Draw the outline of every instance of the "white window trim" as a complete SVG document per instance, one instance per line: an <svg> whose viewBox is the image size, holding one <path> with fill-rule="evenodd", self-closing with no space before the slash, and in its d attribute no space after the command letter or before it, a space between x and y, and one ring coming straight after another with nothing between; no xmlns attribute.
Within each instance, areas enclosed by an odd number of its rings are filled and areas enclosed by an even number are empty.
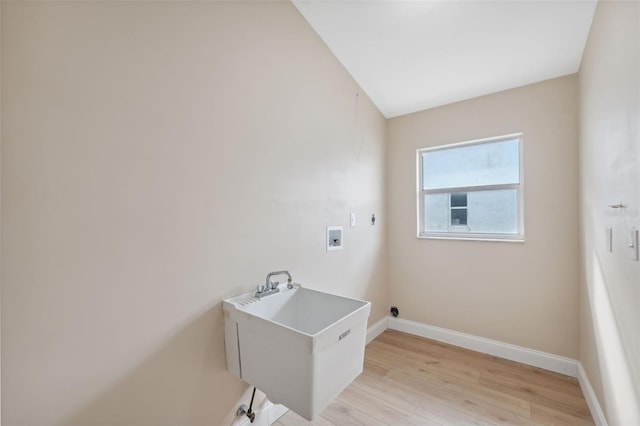
<svg viewBox="0 0 640 426"><path fill-rule="evenodd" d="M522 132L492 137L437 146L417 149L416 154L416 193L417 238L424 239L463 240L482 241L515 242L523 243L525 239L524 202L524 138ZM518 138L519 162L519 184L503 185L490 185L470 187L462 187L428 190L422 190L423 174L422 153L456 147L467 146ZM517 215L519 234L499 234L463 232L459 233L453 232L442 232L424 231L424 216L423 211L424 195L428 193L437 193L470 192L495 189L511 189L517 189L518 199L517 206L518 211Z"/></svg>

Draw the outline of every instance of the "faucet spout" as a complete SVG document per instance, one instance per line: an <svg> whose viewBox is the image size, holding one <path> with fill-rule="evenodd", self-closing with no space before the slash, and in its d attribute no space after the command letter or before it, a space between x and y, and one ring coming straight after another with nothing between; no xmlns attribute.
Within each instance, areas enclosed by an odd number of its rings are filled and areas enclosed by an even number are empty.
<svg viewBox="0 0 640 426"><path fill-rule="evenodd" d="M266 277L266 286L270 287L271 285L271 277L274 276L281 275L285 275L288 277L287 282L290 283L292 282L292 278L291 274L287 271L285 270L281 270L283 271L277 271L268 273Z"/></svg>
<svg viewBox="0 0 640 426"><path fill-rule="evenodd" d="M256 290L255 297L260 298L276 293L280 291L278 287L280 283L276 281L274 282L271 281L271 277L278 275L287 275L287 286L289 289L293 288L292 279L291 274L287 271L277 271L268 273L266 277L265 285L258 285Z"/></svg>

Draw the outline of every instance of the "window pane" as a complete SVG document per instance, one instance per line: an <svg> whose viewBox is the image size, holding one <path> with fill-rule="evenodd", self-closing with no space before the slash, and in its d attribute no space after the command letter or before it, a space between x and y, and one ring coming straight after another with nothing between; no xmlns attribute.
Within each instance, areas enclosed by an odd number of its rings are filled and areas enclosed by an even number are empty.
<svg viewBox="0 0 640 426"><path fill-rule="evenodd" d="M451 209L451 225L454 226L466 226L467 224L467 209L465 208L460 208L456 209Z"/></svg>
<svg viewBox="0 0 640 426"><path fill-rule="evenodd" d="M464 193L452 193L451 196L451 207L466 207L467 205L467 193L462 192Z"/></svg>
<svg viewBox="0 0 640 426"><path fill-rule="evenodd" d="M474 191L466 193L468 204L466 208L449 206L453 202L455 193L451 194L446 193L426 194L424 198L424 204L425 222L424 227L426 232L461 232L499 234L516 234L518 230L518 201L517 190L513 189L506 190Z"/></svg>
<svg viewBox="0 0 640 426"><path fill-rule="evenodd" d="M517 192L514 188L505 190L481 191L468 192L468 227L470 232L485 233L499 233L512 234L517 233L517 219L518 201Z"/></svg>
<svg viewBox="0 0 640 426"><path fill-rule="evenodd" d="M441 193L437 194L427 194L424 199L425 227L425 231L438 232L447 232L449 225L449 194L445 193Z"/></svg>
<svg viewBox="0 0 640 426"><path fill-rule="evenodd" d="M515 139L449 148L426 152L422 153L423 169L423 189L433 189L519 183L519 138Z"/></svg>

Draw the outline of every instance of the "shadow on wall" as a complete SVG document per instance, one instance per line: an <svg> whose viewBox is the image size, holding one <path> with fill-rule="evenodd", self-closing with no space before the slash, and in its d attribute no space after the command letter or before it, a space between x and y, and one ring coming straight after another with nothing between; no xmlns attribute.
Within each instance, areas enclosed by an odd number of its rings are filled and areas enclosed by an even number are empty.
<svg viewBox="0 0 640 426"><path fill-rule="evenodd" d="M604 399L603 403L609 416L615 413L621 417L617 418L608 418L609 423L625 425L640 425L640 395L634 385L629 361L619 332L606 281L603 273L600 259L594 249L586 267L591 268L592 280L588 285L588 296L596 342L597 352L597 360L599 365L603 387Z"/></svg>
<svg viewBox="0 0 640 426"><path fill-rule="evenodd" d="M97 397L77 413L61 423L71 425L93 426L108 425L208 425L221 423L230 424L234 413L229 412L246 389L245 385L227 372L224 350L224 329L221 303L217 303L182 329L162 347L131 371L120 381Z"/></svg>

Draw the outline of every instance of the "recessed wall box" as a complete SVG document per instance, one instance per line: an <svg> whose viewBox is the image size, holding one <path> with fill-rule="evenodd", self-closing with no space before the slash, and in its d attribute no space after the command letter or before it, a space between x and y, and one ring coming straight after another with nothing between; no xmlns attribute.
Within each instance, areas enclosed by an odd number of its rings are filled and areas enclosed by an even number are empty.
<svg viewBox="0 0 640 426"><path fill-rule="evenodd" d="M340 226L331 226L327 228L327 251L341 250L343 247L343 228Z"/></svg>

